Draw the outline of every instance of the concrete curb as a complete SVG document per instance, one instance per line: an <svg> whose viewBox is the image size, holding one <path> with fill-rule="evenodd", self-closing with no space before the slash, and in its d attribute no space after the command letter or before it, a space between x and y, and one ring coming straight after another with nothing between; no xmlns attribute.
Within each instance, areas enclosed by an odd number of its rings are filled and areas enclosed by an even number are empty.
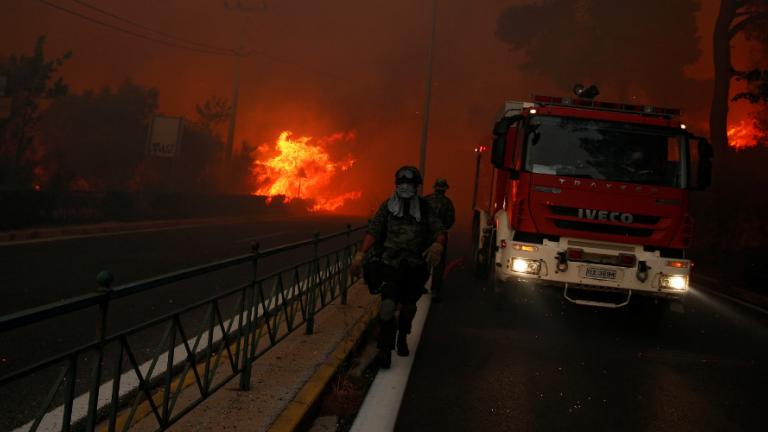
<svg viewBox="0 0 768 432"><path fill-rule="evenodd" d="M274 432L288 432L296 430L315 404L330 380L336 373L342 363L348 356L351 351L358 343L371 322L378 312L379 301L375 301L369 308L349 330L347 335L325 362L319 367L284 410L267 430Z"/></svg>

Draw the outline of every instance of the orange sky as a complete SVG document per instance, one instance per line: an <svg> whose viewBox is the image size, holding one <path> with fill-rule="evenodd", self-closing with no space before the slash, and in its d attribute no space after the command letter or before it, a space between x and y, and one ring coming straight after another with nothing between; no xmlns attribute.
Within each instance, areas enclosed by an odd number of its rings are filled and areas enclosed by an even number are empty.
<svg viewBox="0 0 768 432"><path fill-rule="evenodd" d="M274 142L280 131L288 129L305 136L326 136L338 131L356 131L356 140L338 152L353 154L358 162L335 185L339 188L367 190L355 210L367 212L390 192L392 172L400 165L417 163L430 8L429 0L298 0L266 1L266 9L246 15L245 47L269 54L249 57L243 62L237 140L247 140L256 144ZM439 0L438 26L427 177L430 184L436 176L448 177L461 218L468 214L474 168L472 147L489 131L496 111L504 99L525 98L532 93L566 93L541 77L523 76L517 67L523 59L494 37L497 16L504 6L522 1L501 0L469 1ZM234 59L188 52L141 40L73 17L32 0L5 0L0 20L0 55L31 50L37 35L47 34L49 53L59 54L70 48L75 53L62 72L75 91L116 84L128 78L142 85L156 87L160 95L160 110L167 115L193 115L194 105L213 95L230 98ZM181 37L221 47L235 47L239 15L224 8L220 0L88 0L116 14ZM703 80L711 77L711 35L719 1L704 0L698 17L702 54L698 62L687 69L691 77ZM48 0L81 11L85 10L70 0ZM749 55L739 52L737 59Z"/></svg>

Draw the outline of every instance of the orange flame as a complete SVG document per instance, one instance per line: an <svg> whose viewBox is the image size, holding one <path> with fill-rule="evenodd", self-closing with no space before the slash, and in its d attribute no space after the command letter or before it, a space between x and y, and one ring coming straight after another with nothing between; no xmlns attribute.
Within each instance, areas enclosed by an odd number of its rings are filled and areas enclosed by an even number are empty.
<svg viewBox="0 0 768 432"><path fill-rule="evenodd" d="M327 144L342 140L349 141L354 139L354 133L339 133L311 142L313 137L294 137L291 131L283 131L276 140L274 148L276 155L262 162L255 156L252 171L256 179L257 189L253 194L268 196L268 203L273 196L284 195L289 202L295 198L313 200L313 204L309 211L335 211L348 201L360 198L361 191L353 191L334 194L331 185L336 176L352 167L355 161L350 155L340 161L333 161L327 150ZM256 151L265 153L270 151L270 146L262 145Z"/></svg>
<svg viewBox="0 0 768 432"><path fill-rule="evenodd" d="M728 128L727 132L728 142L729 146L734 148L736 150L741 150L756 146L757 144L759 134L753 121L740 120L739 123Z"/></svg>

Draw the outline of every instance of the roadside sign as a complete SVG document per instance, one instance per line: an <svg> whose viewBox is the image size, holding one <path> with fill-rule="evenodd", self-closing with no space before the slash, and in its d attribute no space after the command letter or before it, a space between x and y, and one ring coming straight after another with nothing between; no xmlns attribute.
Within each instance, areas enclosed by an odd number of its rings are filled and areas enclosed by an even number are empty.
<svg viewBox="0 0 768 432"><path fill-rule="evenodd" d="M150 156L165 157L177 157L179 152L183 123L183 119L178 117L154 116L151 122L148 135L147 146L147 152Z"/></svg>
<svg viewBox="0 0 768 432"><path fill-rule="evenodd" d="M12 102L12 97L4 97L0 96L0 119L5 119L9 118L11 114Z"/></svg>

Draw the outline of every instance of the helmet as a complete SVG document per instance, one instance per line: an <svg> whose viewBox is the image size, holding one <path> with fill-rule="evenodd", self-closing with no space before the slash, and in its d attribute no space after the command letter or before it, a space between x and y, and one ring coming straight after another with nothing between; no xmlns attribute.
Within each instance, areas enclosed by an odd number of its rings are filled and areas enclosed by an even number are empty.
<svg viewBox="0 0 768 432"><path fill-rule="evenodd" d="M434 190L439 191L444 191L448 189L449 185L446 179L442 178L437 178L433 186Z"/></svg>
<svg viewBox="0 0 768 432"><path fill-rule="evenodd" d="M402 166L396 171L395 176L395 184L408 183L414 183L417 185L423 184L423 182L421 174L417 168L412 166Z"/></svg>

